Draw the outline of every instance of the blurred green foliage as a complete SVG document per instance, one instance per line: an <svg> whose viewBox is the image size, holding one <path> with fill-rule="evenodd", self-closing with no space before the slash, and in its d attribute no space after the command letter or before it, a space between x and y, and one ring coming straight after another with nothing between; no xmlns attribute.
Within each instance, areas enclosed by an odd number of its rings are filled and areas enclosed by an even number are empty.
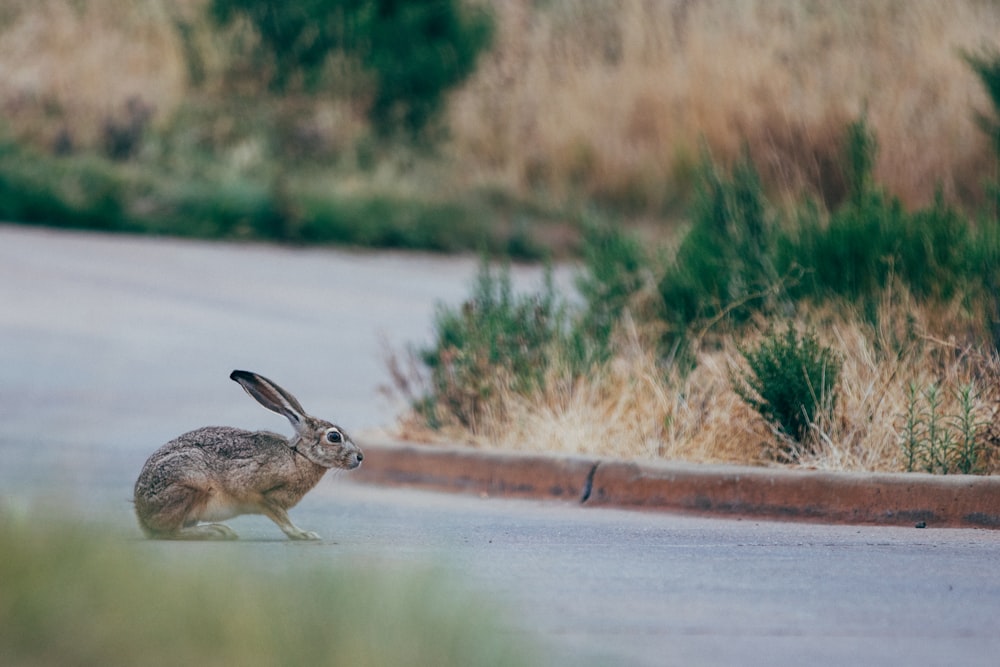
<svg viewBox="0 0 1000 667"><path fill-rule="evenodd" d="M969 262L974 236L968 220L947 204L939 193L932 206L912 212L905 211L897 199L888 196L876 185L872 172L877 144L863 121L857 121L848 127L844 161L850 186L849 198L825 220L815 214L815 209L803 208L794 234L787 234L782 240L781 262L784 269L797 264L804 272L803 280L793 290L796 297L823 298L831 294L868 305L891 279L898 278L917 296L947 299L963 289L971 276Z"/></svg>
<svg viewBox="0 0 1000 667"><path fill-rule="evenodd" d="M479 56L490 46L494 22L481 6L470 6L458 0L304 0L292 3L275 0L212 0L211 10L216 20L224 25L242 16L255 28L267 53L272 88L282 92L296 86L312 91L321 85L324 67L332 53L339 51L357 59L374 80L369 116L379 133L390 134L399 128L414 136L421 134L440 112L446 92L472 74Z"/></svg>
<svg viewBox="0 0 1000 667"><path fill-rule="evenodd" d="M636 308L636 296L649 280L652 273L652 258L647 248L635 237L620 227L591 220L584 230L582 249L583 269L576 280L576 286L585 304L571 331L569 342L571 346L569 358L580 371L585 371L590 364L606 360L611 354L611 338L627 308Z"/></svg>
<svg viewBox="0 0 1000 667"><path fill-rule="evenodd" d="M777 275L771 263L776 230L766 206L765 196L757 173L748 155L744 154L727 176L705 156L691 212L691 228L680 245L675 260L666 270L659 284L665 319L681 331L694 322L724 318L733 322L743 322L755 311L777 281Z"/></svg>
<svg viewBox="0 0 1000 667"><path fill-rule="evenodd" d="M314 185L306 178L259 175L182 174L171 169L125 162L111 162L94 155L52 156L0 138L0 219L73 228L206 238L277 241L287 243L332 243L371 247L419 249L446 252L475 249L537 260L545 251L527 232L504 225L505 212L483 194L454 199L441 199L378 191L343 192Z"/></svg>
<svg viewBox="0 0 1000 667"><path fill-rule="evenodd" d="M113 231L127 228L123 184L116 174L113 166L95 157L86 156L58 159L40 155L15 143L0 139L0 219L35 223L56 222L66 226Z"/></svg>

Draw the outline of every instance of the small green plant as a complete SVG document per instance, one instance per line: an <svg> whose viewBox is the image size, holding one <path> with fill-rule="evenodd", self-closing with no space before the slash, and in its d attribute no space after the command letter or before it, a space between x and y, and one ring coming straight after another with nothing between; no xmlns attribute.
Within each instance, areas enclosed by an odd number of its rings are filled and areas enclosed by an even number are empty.
<svg viewBox="0 0 1000 667"><path fill-rule="evenodd" d="M911 472L917 468L924 455L925 440L920 436L923 425L923 417L919 409L918 389L915 383L909 383L907 390L907 410L904 416L904 424L900 437L900 444L902 448L905 467L906 471Z"/></svg>
<svg viewBox="0 0 1000 667"><path fill-rule="evenodd" d="M978 436L986 422L978 419L976 397L972 384L960 386L956 393L959 403L959 412L953 420L953 427L956 432L957 444L954 457L956 471L962 474L973 474L979 472L979 447Z"/></svg>
<svg viewBox="0 0 1000 667"><path fill-rule="evenodd" d="M908 388L908 402L900 437L904 463L908 473L918 470L936 474L975 474L980 472L981 445L980 436L987 422L980 419L977 395L973 384L962 385L954 391L954 397L957 402L957 414L946 414L944 405L946 397L938 385L932 384L921 390L912 382Z"/></svg>
<svg viewBox="0 0 1000 667"><path fill-rule="evenodd" d="M648 253L639 240L619 226L592 223L584 231L582 252L584 267L575 284L586 305L574 329L573 341L576 351L575 357L582 371L590 363L606 360L610 353L611 336L623 313L645 284L651 271Z"/></svg>
<svg viewBox="0 0 1000 667"><path fill-rule="evenodd" d="M833 350L820 344L815 335L810 333L800 336L790 323L784 334L778 334L771 330L755 349L741 349L741 353L749 366L749 370L731 373L731 385L737 395L769 422L786 438L793 441L782 447L781 458L795 460L804 445L808 451L808 435L811 425L823 416L831 416L835 398L834 390L842 363Z"/></svg>

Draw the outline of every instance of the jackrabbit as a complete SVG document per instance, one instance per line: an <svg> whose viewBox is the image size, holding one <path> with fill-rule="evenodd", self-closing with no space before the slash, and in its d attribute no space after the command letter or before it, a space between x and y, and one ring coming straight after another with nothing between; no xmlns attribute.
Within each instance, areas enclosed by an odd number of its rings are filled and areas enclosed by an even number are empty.
<svg viewBox="0 0 1000 667"><path fill-rule="evenodd" d="M136 482L134 492L135 509L141 527L148 537L166 539L236 539L236 533L227 526L216 522L243 514L262 514L274 521L290 539L320 540L316 533L302 530L293 524L287 514L330 468L355 469L361 464L364 455L344 431L332 423L309 416L292 395L270 380L251 372L236 370L230 376L264 407L287 418L296 432L291 439L266 431L253 432L229 427L206 427L186 433L159 448L147 460Z"/></svg>

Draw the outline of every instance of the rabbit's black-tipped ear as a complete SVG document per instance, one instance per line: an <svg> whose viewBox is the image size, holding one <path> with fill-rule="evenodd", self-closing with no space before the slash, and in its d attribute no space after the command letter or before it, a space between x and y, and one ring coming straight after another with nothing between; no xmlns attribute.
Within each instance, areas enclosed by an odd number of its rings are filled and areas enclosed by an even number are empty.
<svg viewBox="0 0 1000 667"><path fill-rule="evenodd" d="M264 377L248 371L234 370L229 378L239 383L256 401L269 410L286 417L297 431L305 426L306 414L296 398L273 382Z"/></svg>

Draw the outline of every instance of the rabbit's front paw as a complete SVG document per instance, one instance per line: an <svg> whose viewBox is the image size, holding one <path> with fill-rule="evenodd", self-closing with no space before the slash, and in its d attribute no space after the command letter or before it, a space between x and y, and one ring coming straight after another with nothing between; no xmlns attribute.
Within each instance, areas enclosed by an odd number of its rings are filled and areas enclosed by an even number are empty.
<svg viewBox="0 0 1000 667"><path fill-rule="evenodd" d="M315 532L311 531L295 530L297 531L287 533L289 538L297 540L303 540L316 541L322 539L320 535Z"/></svg>

